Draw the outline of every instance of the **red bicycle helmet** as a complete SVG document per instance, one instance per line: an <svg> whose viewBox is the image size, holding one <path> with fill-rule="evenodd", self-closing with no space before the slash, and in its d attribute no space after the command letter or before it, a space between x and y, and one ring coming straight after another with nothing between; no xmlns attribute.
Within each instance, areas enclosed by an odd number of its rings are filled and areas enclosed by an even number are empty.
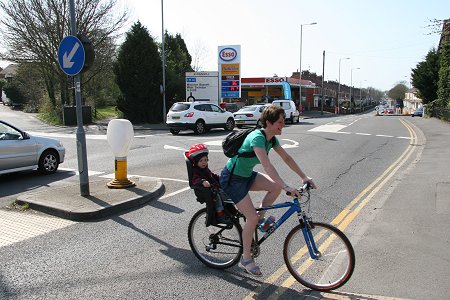
<svg viewBox="0 0 450 300"><path fill-rule="evenodd" d="M187 152L187 157L192 160L196 161L200 155L201 156L208 155L209 151L206 145L204 144L194 144L194 145L190 147L188 154Z"/></svg>

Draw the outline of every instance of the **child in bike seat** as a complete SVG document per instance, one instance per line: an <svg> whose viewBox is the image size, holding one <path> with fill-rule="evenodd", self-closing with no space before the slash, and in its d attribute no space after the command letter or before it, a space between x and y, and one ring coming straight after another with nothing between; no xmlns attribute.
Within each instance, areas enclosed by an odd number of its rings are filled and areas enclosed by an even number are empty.
<svg viewBox="0 0 450 300"><path fill-rule="evenodd" d="M197 187L212 188L216 190L216 219L217 223L226 223L230 222L229 218L225 215L222 201L221 197L223 197L224 193L220 188L219 180L219 176L211 171L208 167L208 157L209 151L206 145L202 144L195 144L190 147L187 157L192 161L193 165L193 169L192 184Z"/></svg>

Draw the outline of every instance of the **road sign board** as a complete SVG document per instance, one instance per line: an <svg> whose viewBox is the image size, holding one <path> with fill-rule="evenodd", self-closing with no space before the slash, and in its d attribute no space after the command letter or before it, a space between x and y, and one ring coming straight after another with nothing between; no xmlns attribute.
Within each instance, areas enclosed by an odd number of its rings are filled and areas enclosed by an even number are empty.
<svg viewBox="0 0 450 300"><path fill-rule="evenodd" d="M84 48L81 42L77 37L73 36L65 36L59 45L58 54L58 61L62 71L68 75L73 76L78 74L82 69L84 65L85 61L85 53Z"/></svg>

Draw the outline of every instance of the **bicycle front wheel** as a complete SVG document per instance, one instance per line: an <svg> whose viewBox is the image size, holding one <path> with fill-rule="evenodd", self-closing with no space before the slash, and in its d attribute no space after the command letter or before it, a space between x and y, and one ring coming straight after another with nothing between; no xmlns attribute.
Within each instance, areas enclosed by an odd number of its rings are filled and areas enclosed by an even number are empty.
<svg viewBox="0 0 450 300"><path fill-rule="evenodd" d="M293 228L286 238L283 253L285 262L288 269L294 278L306 287L316 290L323 291L329 291L340 287L346 283L350 278L353 272L355 265L355 256L353 248L349 240L340 230L330 224L309 222L309 229L305 230L312 242L312 248L316 247L311 256L300 224Z"/></svg>
<svg viewBox="0 0 450 300"><path fill-rule="evenodd" d="M232 225L211 225L206 228L206 219L207 213L205 207L196 213L191 219L188 230L188 238L191 249L200 261L209 267L219 269L226 269L238 263L242 253L242 239L241 237L242 229L238 221L234 220Z"/></svg>

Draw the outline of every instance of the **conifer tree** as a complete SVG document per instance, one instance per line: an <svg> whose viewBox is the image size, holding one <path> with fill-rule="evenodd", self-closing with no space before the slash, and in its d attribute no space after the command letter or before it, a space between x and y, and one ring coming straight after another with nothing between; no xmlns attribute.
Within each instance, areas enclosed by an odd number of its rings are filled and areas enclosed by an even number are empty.
<svg viewBox="0 0 450 300"><path fill-rule="evenodd" d="M124 115L124 117L135 123L147 122L148 123L160 123L163 121L162 110L162 97L160 93L160 86L162 82L162 64L158 50L158 46L145 27L144 28L138 20L126 35L126 40L120 47L117 60L114 65L114 73L116 77L116 82L119 87L121 94L117 102L117 107Z"/></svg>

